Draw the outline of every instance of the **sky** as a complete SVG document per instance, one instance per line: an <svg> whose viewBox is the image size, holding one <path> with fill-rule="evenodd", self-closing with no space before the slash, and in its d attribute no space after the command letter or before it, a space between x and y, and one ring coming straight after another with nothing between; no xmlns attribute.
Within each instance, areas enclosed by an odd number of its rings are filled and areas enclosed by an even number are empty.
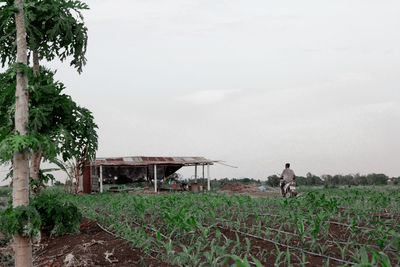
<svg viewBox="0 0 400 267"><path fill-rule="evenodd" d="M286 162L290 162L296 175L304 175L308 172L319 175L327 174L384 173L390 176L400 176L400 87L400 68L399 1L345 0L268 1L260 0L91 0L87 2L91 9L84 14L89 33L88 61L81 76L65 62L48 62L43 65L58 70L56 77L66 85L66 91L79 104L92 110L99 128L99 157L124 156L200 156L225 162L238 168L216 165L211 168L212 178L235 177L247 177L262 179L281 172ZM188 178L195 173L192 167L179 172Z"/></svg>

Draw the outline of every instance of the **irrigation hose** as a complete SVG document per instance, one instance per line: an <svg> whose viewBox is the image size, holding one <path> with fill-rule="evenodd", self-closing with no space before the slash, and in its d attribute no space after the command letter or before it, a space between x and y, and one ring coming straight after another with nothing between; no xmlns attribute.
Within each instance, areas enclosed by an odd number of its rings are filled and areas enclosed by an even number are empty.
<svg viewBox="0 0 400 267"><path fill-rule="evenodd" d="M132 242L126 238L125 238L114 233L113 233L97 222L96 224L104 231L108 233L109 234L110 234L115 237L118 238L125 240L129 242ZM147 250L149 250L153 252L154 253L159 254L159 251L156 251L150 248L147 248ZM148 255L154 259L158 260L158 259L149 254Z"/></svg>
<svg viewBox="0 0 400 267"><path fill-rule="evenodd" d="M243 235L255 238L269 242L274 244L280 246L295 250L311 255L319 257L322 257L331 260L339 262L345 264L354 265L357 263L339 259L322 254L316 253L309 251L301 249L302 248L295 247L288 245L282 244L278 242L247 233L222 227L221 226L217 226L217 227L230 231L239 233Z"/></svg>
<svg viewBox="0 0 400 267"><path fill-rule="evenodd" d="M331 224L339 225L349 227L353 227L357 229L368 231L375 231L375 229L366 227L352 225L338 222L327 220L325 221L323 221L323 222ZM276 217L280 217L281 215L265 213L261 214L258 214L258 216L267 216ZM251 214L253 213L248 213L244 212L243 213L247 214ZM389 236L393 236L391 235L389 234Z"/></svg>
<svg viewBox="0 0 400 267"><path fill-rule="evenodd" d="M351 243L347 242L339 241L328 240L324 240L328 243L333 244L337 243L342 245L346 245L350 244L356 246L363 246L379 249L379 246L370 244ZM301 235L294 233L281 230L269 227L264 226L263 229L265 229L281 233L288 235L299 236ZM397 250L389 248L385 248L382 250L386 251L397 252ZM216 218L217 221L228 223L228 221L223 219ZM313 239L312 238L308 236L303 236L309 239ZM323 240L319 238L315 240L318 241Z"/></svg>

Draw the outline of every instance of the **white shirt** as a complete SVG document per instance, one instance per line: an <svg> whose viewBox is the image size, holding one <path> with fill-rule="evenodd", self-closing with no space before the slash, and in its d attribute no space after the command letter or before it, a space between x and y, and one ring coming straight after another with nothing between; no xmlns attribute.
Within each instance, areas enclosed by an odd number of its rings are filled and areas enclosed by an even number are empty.
<svg viewBox="0 0 400 267"><path fill-rule="evenodd" d="M289 168L285 168L282 173L281 176L285 182L291 182L295 176L295 174L293 170Z"/></svg>

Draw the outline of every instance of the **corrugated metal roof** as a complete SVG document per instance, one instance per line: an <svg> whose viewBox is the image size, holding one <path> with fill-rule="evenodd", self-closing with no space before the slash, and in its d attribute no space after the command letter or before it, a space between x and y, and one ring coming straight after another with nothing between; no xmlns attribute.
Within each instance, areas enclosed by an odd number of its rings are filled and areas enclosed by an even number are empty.
<svg viewBox="0 0 400 267"><path fill-rule="evenodd" d="M180 165L184 166L203 165L201 164L208 165L214 165L212 164L219 161L214 160L210 160L203 157L153 157L137 156L132 157L116 157L98 158L90 164L95 165L104 165L115 166L119 165L124 166L130 165L135 166L160 165Z"/></svg>

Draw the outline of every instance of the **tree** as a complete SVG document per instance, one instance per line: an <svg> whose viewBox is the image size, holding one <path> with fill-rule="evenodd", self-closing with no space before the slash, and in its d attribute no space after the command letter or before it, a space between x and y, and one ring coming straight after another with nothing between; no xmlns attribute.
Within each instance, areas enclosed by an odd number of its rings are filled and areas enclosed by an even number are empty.
<svg viewBox="0 0 400 267"><path fill-rule="evenodd" d="M24 14L24 4L23 0L15 0L15 23L17 51L16 60L18 66L16 75L15 104L15 134L25 137L28 133L27 129L28 119L28 102L29 98L27 90L28 81L26 72L27 60L27 53L26 30ZM29 170L28 153L28 148L26 147L15 151L13 157L13 208L16 208L20 206L28 206L29 202L28 185ZM32 266L32 248L29 237L22 236L21 233L17 233L14 237L15 266Z"/></svg>
<svg viewBox="0 0 400 267"><path fill-rule="evenodd" d="M71 63L80 73L86 60L84 56L86 50L87 30L83 24L80 12L72 14L70 10L78 10L87 9L86 5L76 0L27 0L24 6L24 0L0 0L0 54L2 65L17 62L17 72L15 112L15 133L12 137L8 136L8 140L13 140L14 147L19 148L14 151L13 162L13 207L25 206L29 203L28 190L29 165L28 158L28 148L32 139L27 135L28 115L28 100L26 67L28 64L27 49L34 53L35 73L39 68L39 58L50 60L57 56L63 61L69 56L73 56ZM14 239L16 266L32 266L32 253L29 239L17 234ZM79 20L79 24L74 22Z"/></svg>
<svg viewBox="0 0 400 267"><path fill-rule="evenodd" d="M87 4L77 0L26 0L25 5L27 24L27 36L29 53L32 54L33 62L33 73L35 77L40 70L39 60L45 59L49 61L57 57L63 62L67 57L72 56L70 65L76 68L80 74L86 62L85 56L87 44L87 29L83 21L83 17L81 11L88 9ZM13 62L15 59L15 39L12 33L15 32L15 21L13 18L13 5L12 0L0 0L4 5L0 7L0 52L2 65L4 66L6 62ZM42 156L42 151L32 151L30 176L33 180L37 180Z"/></svg>
<svg viewBox="0 0 400 267"><path fill-rule="evenodd" d="M279 186L280 180L280 178L276 175L272 175L268 177L267 184L271 186L271 187L275 187Z"/></svg>
<svg viewBox="0 0 400 267"><path fill-rule="evenodd" d="M305 185L309 184L307 182L307 178L302 176L296 176L295 181L296 179L296 183L299 187L301 185Z"/></svg>
<svg viewBox="0 0 400 267"><path fill-rule="evenodd" d="M96 132L97 126L94 122L92 114L88 109L77 106L73 117L75 118L66 127L62 129L61 134L57 136L61 139L57 140L63 147L61 154L64 161L70 161L69 165L73 167L73 171L76 182L74 193L77 193L79 185L79 178L83 173L85 165L89 160L94 158L98 146L97 139L98 137ZM63 169L65 169L59 165L60 161L54 160L51 161Z"/></svg>
<svg viewBox="0 0 400 267"><path fill-rule="evenodd" d="M85 163L90 159L94 157L97 149L97 135L96 131L97 127L91 113L88 109L79 106L67 95L61 92L66 88L62 83L54 79L54 72L42 67L40 72L35 75L32 69L27 69L29 80L28 90L31 97L29 101L30 109L30 118L29 125L30 135L34 140L34 144L31 145L34 151L41 151L41 156L52 162L58 163L55 156L61 156L64 161L75 159L77 167L78 177L83 169ZM12 114L13 106L12 104L15 100L15 71L12 67L4 73L0 73L0 160L4 161L9 161L11 156L7 153L12 145L7 137L11 132L14 126Z"/></svg>
<svg viewBox="0 0 400 267"><path fill-rule="evenodd" d="M313 173L308 172L306 175L306 185L322 185L323 183L323 182L320 177L317 176L312 174ZM297 181L297 176L296 179Z"/></svg>
<svg viewBox="0 0 400 267"><path fill-rule="evenodd" d="M368 174L366 178L369 185L386 185L389 178L384 174L379 174L371 173L373 174Z"/></svg>

